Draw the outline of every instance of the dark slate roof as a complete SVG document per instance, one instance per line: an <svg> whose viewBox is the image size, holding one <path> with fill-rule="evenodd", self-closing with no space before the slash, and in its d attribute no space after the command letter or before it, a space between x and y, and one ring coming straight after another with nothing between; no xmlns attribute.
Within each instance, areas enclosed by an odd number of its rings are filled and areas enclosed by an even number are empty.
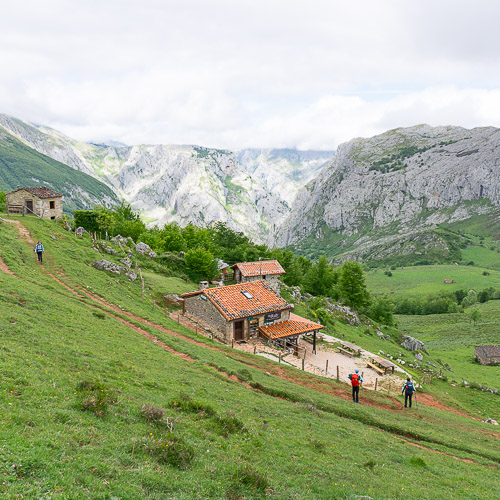
<svg viewBox="0 0 500 500"><path fill-rule="evenodd" d="M45 187L21 187L7 194L11 194L23 190L28 192L42 199L47 198L51 198L62 197L63 195Z"/></svg>
<svg viewBox="0 0 500 500"><path fill-rule="evenodd" d="M500 357L500 345L481 345L479 346L475 346L475 355L480 354L484 357Z"/></svg>

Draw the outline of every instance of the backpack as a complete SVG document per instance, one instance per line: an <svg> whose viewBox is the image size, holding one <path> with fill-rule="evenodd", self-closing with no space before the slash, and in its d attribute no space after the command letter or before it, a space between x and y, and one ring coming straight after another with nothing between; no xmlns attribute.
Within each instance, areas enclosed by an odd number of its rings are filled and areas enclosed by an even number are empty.
<svg viewBox="0 0 500 500"><path fill-rule="evenodd" d="M406 382L405 386L405 390L406 394L411 395L415 390L412 382Z"/></svg>
<svg viewBox="0 0 500 500"><path fill-rule="evenodd" d="M359 375L355 373L350 376L351 380L351 383L353 387L359 386Z"/></svg>

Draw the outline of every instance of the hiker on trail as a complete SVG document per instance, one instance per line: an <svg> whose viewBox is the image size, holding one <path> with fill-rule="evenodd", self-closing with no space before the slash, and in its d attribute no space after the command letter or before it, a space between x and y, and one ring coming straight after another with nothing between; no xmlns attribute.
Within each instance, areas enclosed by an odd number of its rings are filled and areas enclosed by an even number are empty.
<svg viewBox="0 0 500 500"><path fill-rule="evenodd" d="M412 396L415 391L416 393L416 390L414 386L409 377L408 377L406 382L405 383L402 388L402 395L404 392L405 396L405 408L407 408L408 401L409 399L409 406L411 409L412 405Z"/></svg>
<svg viewBox="0 0 500 500"><path fill-rule="evenodd" d="M359 392L360 384L363 383L363 377L359 374L359 370L357 367L354 374L349 374L348 377L351 381L352 389L352 394L353 402L358 403L359 403Z"/></svg>
<svg viewBox="0 0 500 500"><path fill-rule="evenodd" d="M39 240L35 246L34 251L37 255L38 259L38 262L42 263L43 262L42 255L44 251L44 248L41 242Z"/></svg>

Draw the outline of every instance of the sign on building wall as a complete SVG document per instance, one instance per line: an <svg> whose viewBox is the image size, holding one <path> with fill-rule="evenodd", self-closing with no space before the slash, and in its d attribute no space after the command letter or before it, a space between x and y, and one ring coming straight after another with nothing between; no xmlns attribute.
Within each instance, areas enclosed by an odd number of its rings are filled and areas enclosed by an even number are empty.
<svg viewBox="0 0 500 500"><path fill-rule="evenodd" d="M279 311L275 312L269 313L264 316L264 320L265 322L269 322L277 320L281 318L281 311Z"/></svg>

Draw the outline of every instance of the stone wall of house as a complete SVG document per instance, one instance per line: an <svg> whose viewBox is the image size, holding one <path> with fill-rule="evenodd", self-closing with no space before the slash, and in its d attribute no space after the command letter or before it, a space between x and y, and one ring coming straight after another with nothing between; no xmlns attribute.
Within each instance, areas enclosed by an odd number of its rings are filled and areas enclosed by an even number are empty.
<svg viewBox="0 0 500 500"><path fill-rule="evenodd" d="M61 197L42 199L27 191L22 190L6 194L6 203L7 207L14 205L25 207L26 205L26 201L32 201L33 205L33 212L37 215L45 219L61 219L63 215L63 202ZM54 208L50 209L50 202L53 202ZM30 214L30 211L25 213Z"/></svg>
<svg viewBox="0 0 500 500"><path fill-rule="evenodd" d="M483 346L476 346L474 350L474 357L478 360L480 364L485 365L491 365L500 364L500 355L488 354L487 349Z"/></svg>
<svg viewBox="0 0 500 500"><path fill-rule="evenodd" d="M278 294L280 294L281 282L279 273L277 275L257 276L242 277L242 281L243 283L261 280L264 279L274 291Z"/></svg>
<svg viewBox="0 0 500 500"><path fill-rule="evenodd" d="M184 298L185 315L190 318L198 321L202 327L207 328L213 331L216 338L226 343L230 342L232 335L232 323L227 322L219 311L209 300L205 300L201 298L201 294Z"/></svg>

